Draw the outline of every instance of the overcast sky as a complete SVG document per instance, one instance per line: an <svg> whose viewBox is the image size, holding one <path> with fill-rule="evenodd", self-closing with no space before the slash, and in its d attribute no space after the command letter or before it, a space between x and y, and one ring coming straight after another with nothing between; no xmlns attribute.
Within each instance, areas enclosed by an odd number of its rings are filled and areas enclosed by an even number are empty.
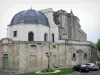
<svg viewBox="0 0 100 75"><path fill-rule="evenodd" d="M4 37L7 37L7 26L10 22L13 16L20 11L30 9L32 5L32 9L39 10L48 8L52 8L55 12L56 11L60 9L66 10L69 13L71 9L73 10L73 14L77 16L78 18L79 16L81 27L87 34L87 40L90 41L95 42L93 43L97 42L98 39L100 39L100 0L0 0L0 39Z"/></svg>

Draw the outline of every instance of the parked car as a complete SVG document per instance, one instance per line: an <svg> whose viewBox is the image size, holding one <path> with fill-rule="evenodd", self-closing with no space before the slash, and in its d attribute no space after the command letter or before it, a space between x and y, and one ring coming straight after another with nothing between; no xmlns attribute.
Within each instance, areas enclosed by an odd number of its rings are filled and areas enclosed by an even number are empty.
<svg viewBox="0 0 100 75"><path fill-rule="evenodd" d="M93 63L87 63L89 64L84 64L88 66L90 70L99 70L99 66Z"/></svg>
<svg viewBox="0 0 100 75"><path fill-rule="evenodd" d="M95 61L95 64L99 66L99 70L100 68L100 61Z"/></svg>
<svg viewBox="0 0 100 75"><path fill-rule="evenodd" d="M82 71L86 72L89 72L90 69L89 68L87 65L83 65L79 64L77 65L76 65L72 68L76 71L84 72Z"/></svg>

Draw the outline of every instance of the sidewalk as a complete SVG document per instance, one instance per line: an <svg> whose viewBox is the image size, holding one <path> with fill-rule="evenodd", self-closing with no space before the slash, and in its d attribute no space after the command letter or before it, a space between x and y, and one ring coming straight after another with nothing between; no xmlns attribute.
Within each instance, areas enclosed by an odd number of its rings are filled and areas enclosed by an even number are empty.
<svg viewBox="0 0 100 75"><path fill-rule="evenodd" d="M14 74L10 71L2 71L0 74L1 75L12 75Z"/></svg>

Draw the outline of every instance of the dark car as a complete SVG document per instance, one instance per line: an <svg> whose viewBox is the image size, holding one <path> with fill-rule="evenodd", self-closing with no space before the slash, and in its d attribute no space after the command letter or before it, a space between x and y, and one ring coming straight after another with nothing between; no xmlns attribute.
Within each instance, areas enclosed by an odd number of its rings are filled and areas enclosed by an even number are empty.
<svg viewBox="0 0 100 75"><path fill-rule="evenodd" d="M89 72L90 70L88 66L79 64L77 65L76 65L72 68L76 71L84 72L82 71L86 72Z"/></svg>

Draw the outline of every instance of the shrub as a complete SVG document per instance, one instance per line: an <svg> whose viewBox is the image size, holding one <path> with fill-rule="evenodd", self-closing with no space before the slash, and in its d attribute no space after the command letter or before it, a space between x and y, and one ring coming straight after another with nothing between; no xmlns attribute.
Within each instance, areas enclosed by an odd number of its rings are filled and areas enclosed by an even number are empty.
<svg viewBox="0 0 100 75"><path fill-rule="evenodd" d="M45 68L45 69L41 71L43 72L53 72L53 69L51 68Z"/></svg>

